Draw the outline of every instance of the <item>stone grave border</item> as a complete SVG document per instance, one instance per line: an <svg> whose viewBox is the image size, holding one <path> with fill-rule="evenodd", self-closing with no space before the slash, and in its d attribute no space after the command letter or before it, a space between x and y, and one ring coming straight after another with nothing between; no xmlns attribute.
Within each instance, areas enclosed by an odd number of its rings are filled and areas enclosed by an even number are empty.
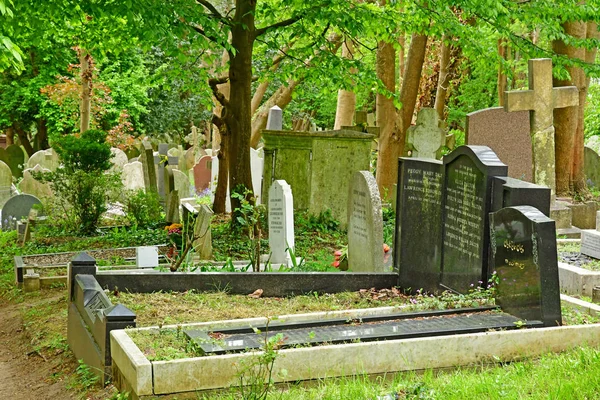
<svg viewBox="0 0 600 400"><path fill-rule="evenodd" d="M277 382L320 379L359 374L379 374L413 370L434 369L490 363L506 362L553 352L559 352L582 345L600 346L600 324L581 325L455 335L321 346L280 350L274 366L273 379ZM111 347L113 382L122 391L129 391L135 396L147 396L190 392L236 386L239 382L237 369L231 366L262 353L254 352L192 358L167 361L149 361L129 336L127 332L145 330L159 330L158 326L127 330L111 331ZM251 318L247 319L177 325L183 327L217 327L228 328L265 323L267 318ZM560 297L566 305L591 313L600 313L600 307L564 296ZM281 316L287 322L304 321L308 319L324 319L332 316L331 312ZM345 315L359 318L365 310L347 310ZM288 374L284 378L277 372L286 369ZM372 316L382 309L369 309ZM176 325L161 327L176 329ZM390 307L386 307L384 312L389 312ZM431 352L432 347L438 350ZM173 376L181 377L175 380Z"/></svg>

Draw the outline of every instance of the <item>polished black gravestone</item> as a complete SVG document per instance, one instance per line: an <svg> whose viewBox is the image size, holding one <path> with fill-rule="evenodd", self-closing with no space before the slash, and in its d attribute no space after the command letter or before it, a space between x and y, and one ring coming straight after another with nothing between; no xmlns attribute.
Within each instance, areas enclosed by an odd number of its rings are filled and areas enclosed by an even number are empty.
<svg viewBox="0 0 600 400"><path fill-rule="evenodd" d="M461 146L443 158L444 170L442 251L442 272L441 283L443 287L465 294L472 285L483 283L488 279L489 226L488 215L491 210L493 176L506 176L508 169L488 146Z"/></svg>
<svg viewBox="0 0 600 400"><path fill-rule="evenodd" d="M551 190L547 187L538 185L528 182L508 177L495 177L493 181L492 211L497 211L506 207L528 205L536 208L549 218L550 210Z"/></svg>
<svg viewBox="0 0 600 400"><path fill-rule="evenodd" d="M490 215L491 259L490 267L495 271L498 281L496 301L503 311L527 321L542 321L545 326L561 325L561 314L555 226L555 222L530 205L505 208Z"/></svg>
<svg viewBox="0 0 600 400"><path fill-rule="evenodd" d="M399 284L402 288L416 290L422 289L428 292L436 292L439 288L439 283L441 268L442 202L443 166L440 161L435 160L412 158L399 158L398 186L395 242L394 249L394 270L399 274Z"/></svg>

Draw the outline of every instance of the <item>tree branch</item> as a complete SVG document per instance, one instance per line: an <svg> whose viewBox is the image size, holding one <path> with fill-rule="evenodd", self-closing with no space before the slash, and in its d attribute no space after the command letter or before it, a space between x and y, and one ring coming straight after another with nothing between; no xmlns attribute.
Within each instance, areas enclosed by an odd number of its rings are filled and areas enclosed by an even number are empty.
<svg viewBox="0 0 600 400"><path fill-rule="evenodd" d="M221 46L223 45L220 40L216 37L212 35L207 34L204 30L204 29L194 23L191 23L187 25L191 26L196 32L197 32L211 41L216 44Z"/></svg>
<svg viewBox="0 0 600 400"><path fill-rule="evenodd" d="M222 92L218 89L217 85L223 84L227 82L229 78L227 77L223 77L219 78L213 78L209 79L209 85L215 97L224 108L226 108L229 106L229 102Z"/></svg>
<svg viewBox="0 0 600 400"><path fill-rule="evenodd" d="M231 22L228 18L223 16L217 9L213 4L206 0L196 0L196 2L203 6L210 11L211 14L218 19L223 23L229 26L231 26Z"/></svg>

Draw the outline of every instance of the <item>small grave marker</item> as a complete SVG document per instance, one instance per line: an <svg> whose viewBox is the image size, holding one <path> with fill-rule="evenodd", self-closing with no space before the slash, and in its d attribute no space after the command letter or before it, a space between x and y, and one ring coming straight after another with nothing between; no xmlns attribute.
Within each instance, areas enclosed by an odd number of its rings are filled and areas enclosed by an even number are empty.
<svg viewBox="0 0 600 400"><path fill-rule="evenodd" d="M136 248L136 264L137 268L153 268L158 267L159 264L158 247L154 246L142 246Z"/></svg>

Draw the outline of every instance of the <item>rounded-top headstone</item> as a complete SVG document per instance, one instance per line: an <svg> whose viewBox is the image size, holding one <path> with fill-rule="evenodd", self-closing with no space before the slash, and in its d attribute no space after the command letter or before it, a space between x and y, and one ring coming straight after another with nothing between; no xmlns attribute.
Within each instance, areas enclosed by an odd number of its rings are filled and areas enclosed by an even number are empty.
<svg viewBox="0 0 600 400"><path fill-rule="evenodd" d="M23 167L25 163L25 154L23 150L20 146L16 145L9 145L6 150L8 158L8 165L12 171L12 175L16 177L22 177L23 173Z"/></svg>
<svg viewBox="0 0 600 400"><path fill-rule="evenodd" d="M19 194L9 199L4 205L2 209L2 230L10 230L12 225L11 220L15 219L18 221L27 216L34 205L41 204L41 201L35 196L28 194Z"/></svg>

